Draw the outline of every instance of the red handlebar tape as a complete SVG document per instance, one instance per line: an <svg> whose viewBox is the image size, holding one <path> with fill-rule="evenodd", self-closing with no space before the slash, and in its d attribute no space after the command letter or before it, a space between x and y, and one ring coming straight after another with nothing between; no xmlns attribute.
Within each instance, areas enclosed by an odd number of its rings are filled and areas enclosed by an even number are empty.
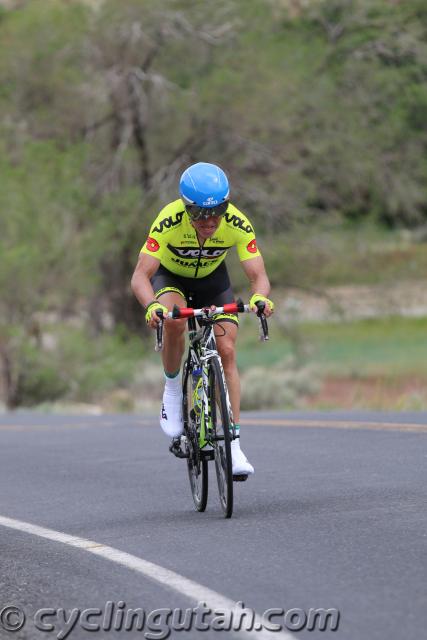
<svg viewBox="0 0 427 640"><path fill-rule="evenodd" d="M225 304L224 303L223 308L224 313L237 313L242 310L239 307L238 303L234 302L232 303Z"/></svg>
<svg viewBox="0 0 427 640"><path fill-rule="evenodd" d="M194 309L192 308L179 308L179 310L174 309L173 313L175 318L184 318L193 317L194 313Z"/></svg>
<svg viewBox="0 0 427 640"><path fill-rule="evenodd" d="M176 305L174 305L172 316L174 318L188 318L194 316L194 308L180 308ZM243 303L239 300L239 301L223 305L223 313L241 313L245 311Z"/></svg>

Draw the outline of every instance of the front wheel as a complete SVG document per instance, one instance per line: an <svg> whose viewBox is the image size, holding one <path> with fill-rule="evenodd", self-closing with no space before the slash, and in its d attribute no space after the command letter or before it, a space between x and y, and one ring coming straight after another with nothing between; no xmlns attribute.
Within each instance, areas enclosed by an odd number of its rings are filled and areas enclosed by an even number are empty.
<svg viewBox="0 0 427 640"><path fill-rule="evenodd" d="M211 415L210 436L211 443L214 450L215 465L218 484L220 503L226 518L230 518L233 511L233 484L230 429L232 424L227 392L222 367L218 358L214 358L210 362L209 375L210 411Z"/></svg>
<svg viewBox="0 0 427 640"><path fill-rule="evenodd" d="M199 439L197 430L196 415L194 405L194 397L191 367L184 367L183 388L183 411L184 433L186 437L186 442L185 447L188 454L187 462L187 466L191 490L195 509L200 512L205 511L208 497L208 463L206 459L202 458L202 454L199 445Z"/></svg>

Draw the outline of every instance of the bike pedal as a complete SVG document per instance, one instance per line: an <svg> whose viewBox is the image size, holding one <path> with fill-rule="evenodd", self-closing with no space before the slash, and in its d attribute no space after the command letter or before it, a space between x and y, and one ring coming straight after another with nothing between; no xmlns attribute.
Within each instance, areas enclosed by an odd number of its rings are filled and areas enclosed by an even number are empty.
<svg viewBox="0 0 427 640"><path fill-rule="evenodd" d="M180 444L180 440L173 440L169 448L169 451L178 458L188 458L189 456L188 452L183 451Z"/></svg>
<svg viewBox="0 0 427 640"><path fill-rule="evenodd" d="M233 481L236 482L243 482L247 480L248 476L247 474L241 474L237 475L233 475Z"/></svg>

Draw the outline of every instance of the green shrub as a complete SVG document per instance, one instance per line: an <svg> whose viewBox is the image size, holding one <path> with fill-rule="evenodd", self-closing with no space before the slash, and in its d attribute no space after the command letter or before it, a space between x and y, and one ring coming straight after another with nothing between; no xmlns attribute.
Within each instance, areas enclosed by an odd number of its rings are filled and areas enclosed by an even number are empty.
<svg viewBox="0 0 427 640"><path fill-rule="evenodd" d="M124 410L132 409L128 396L117 396L118 389L130 389L135 372L143 354L143 344L140 339L120 331L110 334L91 335L87 330L61 325L49 327L49 332L36 336L30 336L21 329L10 330L8 345L9 358L11 365L11 384L6 402L10 407L31 406L58 400L76 402L93 402L113 392L116 396L112 404Z"/></svg>
<svg viewBox="0 0 427 640"><path fill-rule="evenodd" d="M242 391L241 406L242 410L252 410L286 408L297 408L306 396L314 393L318 388L318 381L313 368L307 367L300 368L295 366L291 359L271 367L263 367L259 366L250 368L241 375L241 387Z"/></svg>

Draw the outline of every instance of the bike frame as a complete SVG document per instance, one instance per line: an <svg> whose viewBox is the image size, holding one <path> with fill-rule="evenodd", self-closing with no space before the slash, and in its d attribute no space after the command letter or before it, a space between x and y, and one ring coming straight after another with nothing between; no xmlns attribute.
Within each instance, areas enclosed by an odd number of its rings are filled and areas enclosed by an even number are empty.
<svg viewBox="0 0 427 640"><path fill-rule="evenodd" d="M215 332L214 329L215 326L214 319L217 312L211 316L209 321L198 330L193 316L188 319L189 333L189 344L185 385L195 367L201 368L202 374L202 389L201 408L200 419L199 442L200 449L204 447L211 442L211 407L209 393L209 363L213 358L217 358L220 365L221 374L224 379L224 372L220 356L217 349ZM232 428L230 435L232 439L235 439L235 432L233 416L228 391L227 385L225 385L227 404L231 420Z"/></svg>

